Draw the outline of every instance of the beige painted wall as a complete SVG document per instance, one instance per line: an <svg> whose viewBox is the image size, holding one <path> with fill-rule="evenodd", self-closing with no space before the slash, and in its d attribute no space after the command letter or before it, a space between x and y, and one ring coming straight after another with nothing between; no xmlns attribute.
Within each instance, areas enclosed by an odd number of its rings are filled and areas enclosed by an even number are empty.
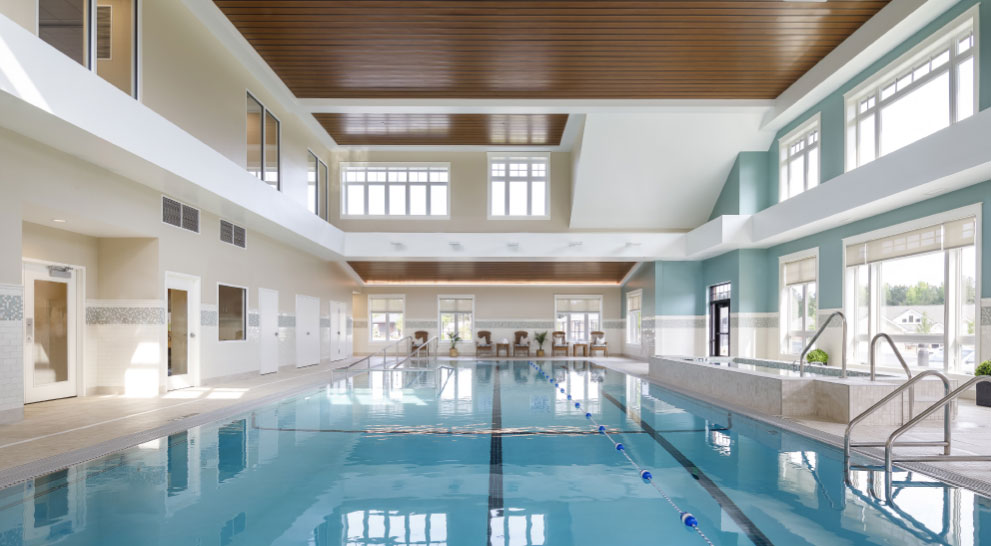
<svg viewBox="0 0 991 546"><path fill-rule="evenodd" d="M98 292L99 266L99 242L97 238L74 233L64 230L33 223L25 222L22 226L22 250L24 258L58 263L76 266L85 267L86 298L94 298Z"/></svg>
<svg viewBox="0 0 991 546"><path fill-rule="evenodd" d="M0 13L9 18L34 34L37 30L38 16L37 0L0 0Z"/></svg>
<svg viewBox="0 0 991 546"><path fill-rule="evenodd" d="M602 295L603 321L618 321L620 317L620 287L475 286L441 287L376 286L360 288L353 298L354 319L360 324L366 324L368 320L368 296L376 294L401 294L406 297L405 320L412 323L405 328L404 335L412 335L415 330L427 330L432 336L437 335L438 307L438 295L474 295L475 321L496 321L508 323L503 327L487 327L493 334L494 341L503 337L511 338L512 332L517 329L524 329L528 331L552 331L554 327L534 326L534 321L552 323L555 316L554 296L559 295ZM356 353L369 353L387 344L370 342L367 327L355 328L354 345ZM607 338L618 354L622 351L621 335L607 329ZM460 345L462 352L473 353L474 344L474 340ZM434 327L420 327L415 325L426 320L432 322ZM549 342L544 348L549 350ZM484 328L476 327L475 331Z"/></svg>
<svg viewBox="0 0 991 546"><path fill-rule="evenodd" d="M122 299L126 300L159 299L161 295L156 282L159 267L158 248L158 240L153 238L100 238L98 246L98 256L101 268L98 284L99 288L99 299Z"/></svg>
<svg viewBox="0 0 991 546"><path fill-rule="evenodd" d="M551 154L551 216L549 220L488 220L487 156L486 152L426 152L339 150L334 152L330 170L330 210L332 223L345 231L374 232L555 232L570 231L571 193L571 153L561 152ZM341 219L341 189L339 167L341 162L451 162L450 202L450 220L383 220Z"/></svg>
<svg viewBox="0 0 991 546"><path fill-rule="evenodd" d="M305 206L308 159L308 149L312 149L325 162L329 161L330 152L314 134L255 78L235 58L185 6L183 2L174 0L144 0L142 4L143 36L142 42L141 93L143 103L241 166L246 165L246 92L250 92L281 121L281 175L283 192Z"/></svg>

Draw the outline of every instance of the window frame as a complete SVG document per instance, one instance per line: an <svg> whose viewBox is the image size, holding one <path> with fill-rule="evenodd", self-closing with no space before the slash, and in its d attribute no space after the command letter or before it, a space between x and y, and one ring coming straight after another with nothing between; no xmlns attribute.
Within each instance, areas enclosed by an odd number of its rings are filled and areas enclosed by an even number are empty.
<svg viewBox="0 0 991 546"><path fill-rule="evenodd" d="M781 256L778 263L779 309L778 331L779 335L779 350L781 355L793 356L797 357L800 353L791 353L788 349L788 339L796 334L801 337L803 348L816 332L807 330L806 317L803 315L803 329L799 331L793 331L787 328L788 322L788 307L791 302L789 289L790 285L786 285L785 272L785 266L790 263L810 258L814 258L816 262L815 273L815 279L811 282L815 284L817 306L816 311L817 316L820 300L820 267L819 246ZM808 305L808 296L806 286L810 282L805 282L803 286L803 297L804 305ZM815 320L818 328L818 315Z"/></svg>
<svg viewBox="0 0 991 546"><path fill-rule="evenodd" d="M460 340L470 342L474 341L475 313L476 313L475 298L474 294L439 294L437 297L438 321L438 338L442 341L449 341L449 338L444 338L443 323L442 318L444 314L455 314L455 333L457 333L459 323L458 319L460 315L468 314L470 319L472 328L469 332L469 336ZM467 299L471 301L471 311L445 311L441 310L440 302L445 299Z"/></svg>
<svg viewBox="0 0 991 546"><path fill-rule="evenodd" d="M307 192L309 184L309 169L313 167L315 176L315 181L314 209L313 214L324 220L329 221L328 192L329 184L327 178L329 171L326 163L311 149L307 148L308 157L307 178ZM310 203L308 194L306 206L309 211Z"/></svg>
<svg viewBox="0 0 991 546"><path fill-rule="evenodd" d="M341 219L352 220L449 220L451 216L452 171L450 162L341 162L338 168L339 172L341 211ZM387 180L380 183L385 187L384 214L348 214L348 196L347 192L349 183L345 180L348 169L357 167L392 168L402 167L408 169L425 169L445 168L447 173L447 183L431 182L391 182ZM411 192L409 188L413 185L422 185L426 187L426 200L427 214L421 215L410 215L411 205ZM389 214L389 186L405 186L405 214L399 215ZM431 215L431 186L446 186L446 215ZM364 189L364 211L369 211L369 195L367 179L365 182L350 184L360 184Z"/></svg>
<svg viewBox="0 0 991 546"><path fill-rule="evenodd" d="M949 75L949 127L958 122L957 85L957 66L969 58L973 58L973 101L971 117L979 112L980 80L980 33L979 4L973 6L888 64L851 90L844 94L844 165L847 172L883 157L881 152L882 128L880 115L882 106L892 104L929 82L941 76L945 69ZM920 68L925 59L937 57L945 47L949 48L949 59L935 70L930 67L926 74L908 84L905 91L897 90L892 95L882 99L882 91ZM874 158L866 161L860 161L860 120L874 114ZM974 44L962 54L957 51L958 43L969 32L965 27L969 22ZM873 98L873 102L865 111L860 111L860 103Z"/></svg>
<svg viewBox="0 0 991 546"><path fill-rule="evenodd" d="M778 140L779 158L779 175L778 179L779 203L796 196L790 195L790 173L789 164L792 159L799 156L804 156L804 175L803 188L799 195L821 184L822 147L821 113L817 111L814 115ZM811 149L816 149L818 156L815 177L816 183L810 185L810 170L808 156ZM805 143L802 151L792 154L790 148L803 142ZM814 133L816 136L815 141L809 144L808 140Z"/></svg>
<svg viewBox="0 0 991 546"><path fill-rule="evenodd" d="M270 188L280 192L282 191L281 133L282 125L281 119L273 112L259 99L250 90L245 89L246 98L253 100L261 107L261 114L260 118L261 124L259 136L261 145L259 160L260 170L258 176L247 169L247 155L248 151L247 138L248 131L247 110L245 117L244 131L246 145L245 152L246 161L245 166L246 171ZM265 180L267 169L266 135L267 131L266 124L268 114L277 122L276 151L276 172L277 180L275 185Z"/></svg>
<svg viewBox="0 0 991 546"><path fill-rule="evenodd" d="M488 152L486 164L487 195L486 210L488 220L551 220L551 186L552 180L551 157L550 152ZM508 171L508 164L512 158L526 159L528 162L538 158L546 160L545 188L544 195L545 211L544 215L537 215L529 214L532 208L532 185L534 180L529 174L526 179L527 185L527 205L528 215L510 215L509 190L510 179L508 173L504 179L505 185L504 209L507 214L501 215L492 214L493 198L493 181L492 163L502 160L506 160Z"/></svg>
<svg viewBox="0 0 991 546"><path fill-rule="evenodd" d="M856 352L857 342L868 341L881 330L878 326L881 293L878 276L873 274L873 266L885 261L865 264L868 271L867 281L870 288L868 314L867 340L858 339L856 319L856 301L852 296L856 287L851 285L854 264L848 263L846 250L848 246L897 235L939 224L970 217L975 217L974 249L975 253L975 334L962 334L974 336L975 367L979 362L977 357L981 354L980 315L982 296L982 207L979 203L950 210L842 239L843 290L842 304L844 312L853 322L850 327L847 351L851 358L859 358ZM946 266L950 260L949 253L960 249L955 248L939 250L944 254L944 289L946 293L943 322L944 330L941 342L944 349L943 370L950 373L971 373L962 371L962 362L956 361L959 337L949 339L957 324L952 324L961 309L950 309L950 294L957 291L955 286L952 290L948 283L952 269ZM865 354L864 362L857 362L866 366L867 359ZM951 365L950 348L954 350Z"/></svg>
<svg viewBox="0 0 991 546"><path fill-rule="evenodd" d="M218 281L216 284L216 291L217 297L216 301L217 313L217 338L219 343L246 343L248 340L247 335L249 300L249 294L250 290L246 286L230 283ZM226 340L220 338L221 328L221 319L220 290L222 286L230 288L240 289L243 293L242 304L242 339L230 339Z"/></svg>
<svg viewBox="0 0 991 546"><path fill-rule="evenodd" d="M370 343L392 343L401 340L405 337L406 319L406 298L405 294L368 294L366 302L367 308L368 330L368 339ZM402 311L398 312L402 318L403 327L399 330L397 339L390 339L387 333L386 339L376 339L373 337L372 304L372 299L397 299L402 301ZM389 316L397 312L391 311L386 311L386 323L389 323Z"/></svg>
<svg viewBox="0 0 991 546"><path fill-rule="evenodd" d="M642 346L642 322L643 318L642 314L643 306L643 289L638 289L626 292L625 296L626 300L626 324L627 330L626 341L627 345L638 346ZM640 308L637 309L638 317L637 322L639 326L635 329L636 333L636 340L630 339L634 329L630 326L631 312L629 305L631 297L640 297Z"/></svg>
<svg viewBox="0 0 991 546"><path fill-rule="evenodd" d="M558 329L558 315L562 313L573 314L579 311L558 311L559 300L564 299L583 299L596 300L598 303L598 319L599 323L598 330L605 332L603 316L603 296L600 294L554 294L554 319L555 329ZM565 322L565 327L560 330L565 332L566 341L570 343L590 343L591 339L591 328L589 323L588 314L593 311L585 311L581 312L586 315L584 321L586 338L582 339L573 338L570 326L571 322L570 317Z"/></svg>

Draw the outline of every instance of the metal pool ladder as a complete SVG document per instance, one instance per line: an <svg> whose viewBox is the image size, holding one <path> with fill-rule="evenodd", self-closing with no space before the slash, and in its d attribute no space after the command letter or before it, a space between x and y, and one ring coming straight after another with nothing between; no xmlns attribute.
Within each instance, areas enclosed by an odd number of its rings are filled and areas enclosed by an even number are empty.
<svg viewBox="0 0 991 546"><path fill-rule="evenodd" d="M884 447L885 496L889 503L893 498L892 472L894 463L917 462L947 462L951 461L970 462L991 461L991 455L952 455L951 411L947 406L972 387L980 382L991 381L991 376L975 376L951 392L950 380L941 372L934 370L925 370L905 382L872 406L853 419L847 426L844 436L844 478L847 484L851 484L850 468L876 470L877 466L857 465L850 465L851 448L870 447ZM931 376L937 376L944 384L945 396L932 404L891 433L885 442L851 442L851 430L864 419L911 387L917 382ZM944 428L942 441L927 441L897 442L899 438L926 418L940 409L944 409ZM941 455L905 456L895 457L893 451L895 446L934 447L944 447Z"/></svg>
<svg viewBox="0 0 991 546"><path fill-rule="evenodd" d="M847 322L844 314L840 311L836 311L829 315L822 325L816 332L803 350L799 360L799 367L800 377L804 377L805 369L805 357L817 340L829 325L833 318L840 317L842 327L841 372L841 378L846 378L847 372L846 352L847 348Z"/></svg>

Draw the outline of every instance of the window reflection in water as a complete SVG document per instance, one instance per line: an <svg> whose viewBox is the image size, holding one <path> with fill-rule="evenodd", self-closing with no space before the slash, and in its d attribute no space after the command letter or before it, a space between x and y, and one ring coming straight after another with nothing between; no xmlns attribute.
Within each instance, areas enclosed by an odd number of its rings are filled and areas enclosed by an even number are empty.
<svg viewBox="0 0 991 546"><path fill-rule="evenodd" d="M522 546L538 546L546 544L546 530L544 514L528 514L524 508L509 508L502 511L500 515L494 511L491 517L491 544Z"/></svg>
<svg viewBox="0 0 991 546"><path fill-rule="evenodd" d="M218 482L223 482L237 475L246 468L246 421L241 419L222 426L218 431Z"/></svg>
<svg viewBox="0 0 991 546"><path fill-rule="evenodd" d="M314 530L313 539L314 546L328 546L342 543L347 546L362 546L374 544L388 544L394 546L447 546L448 528L446 513L405 513L395 510L359 510L349 512L343 516L343 531L341 536L330 536L331 522L326 522Z"/></svg>

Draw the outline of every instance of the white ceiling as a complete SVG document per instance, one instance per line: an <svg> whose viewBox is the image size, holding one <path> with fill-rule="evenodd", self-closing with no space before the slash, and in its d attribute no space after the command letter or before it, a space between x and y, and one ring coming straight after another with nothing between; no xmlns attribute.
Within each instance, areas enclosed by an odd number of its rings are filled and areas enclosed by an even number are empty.
<svg viewBox="0 0 991 546"><path fill-rule="evenodd" d="M621 113L591 113L586 116L584 132L580 145L573 152L576 157L572 201L571 227L585 229L638 229L681 230L692 229L706 222L739 151L767 151L774 133L772 129L761 129L762 118L771 110L771 105L752 105L731 107L715 105L711 108L701 107L643 114Z"/></svg>

